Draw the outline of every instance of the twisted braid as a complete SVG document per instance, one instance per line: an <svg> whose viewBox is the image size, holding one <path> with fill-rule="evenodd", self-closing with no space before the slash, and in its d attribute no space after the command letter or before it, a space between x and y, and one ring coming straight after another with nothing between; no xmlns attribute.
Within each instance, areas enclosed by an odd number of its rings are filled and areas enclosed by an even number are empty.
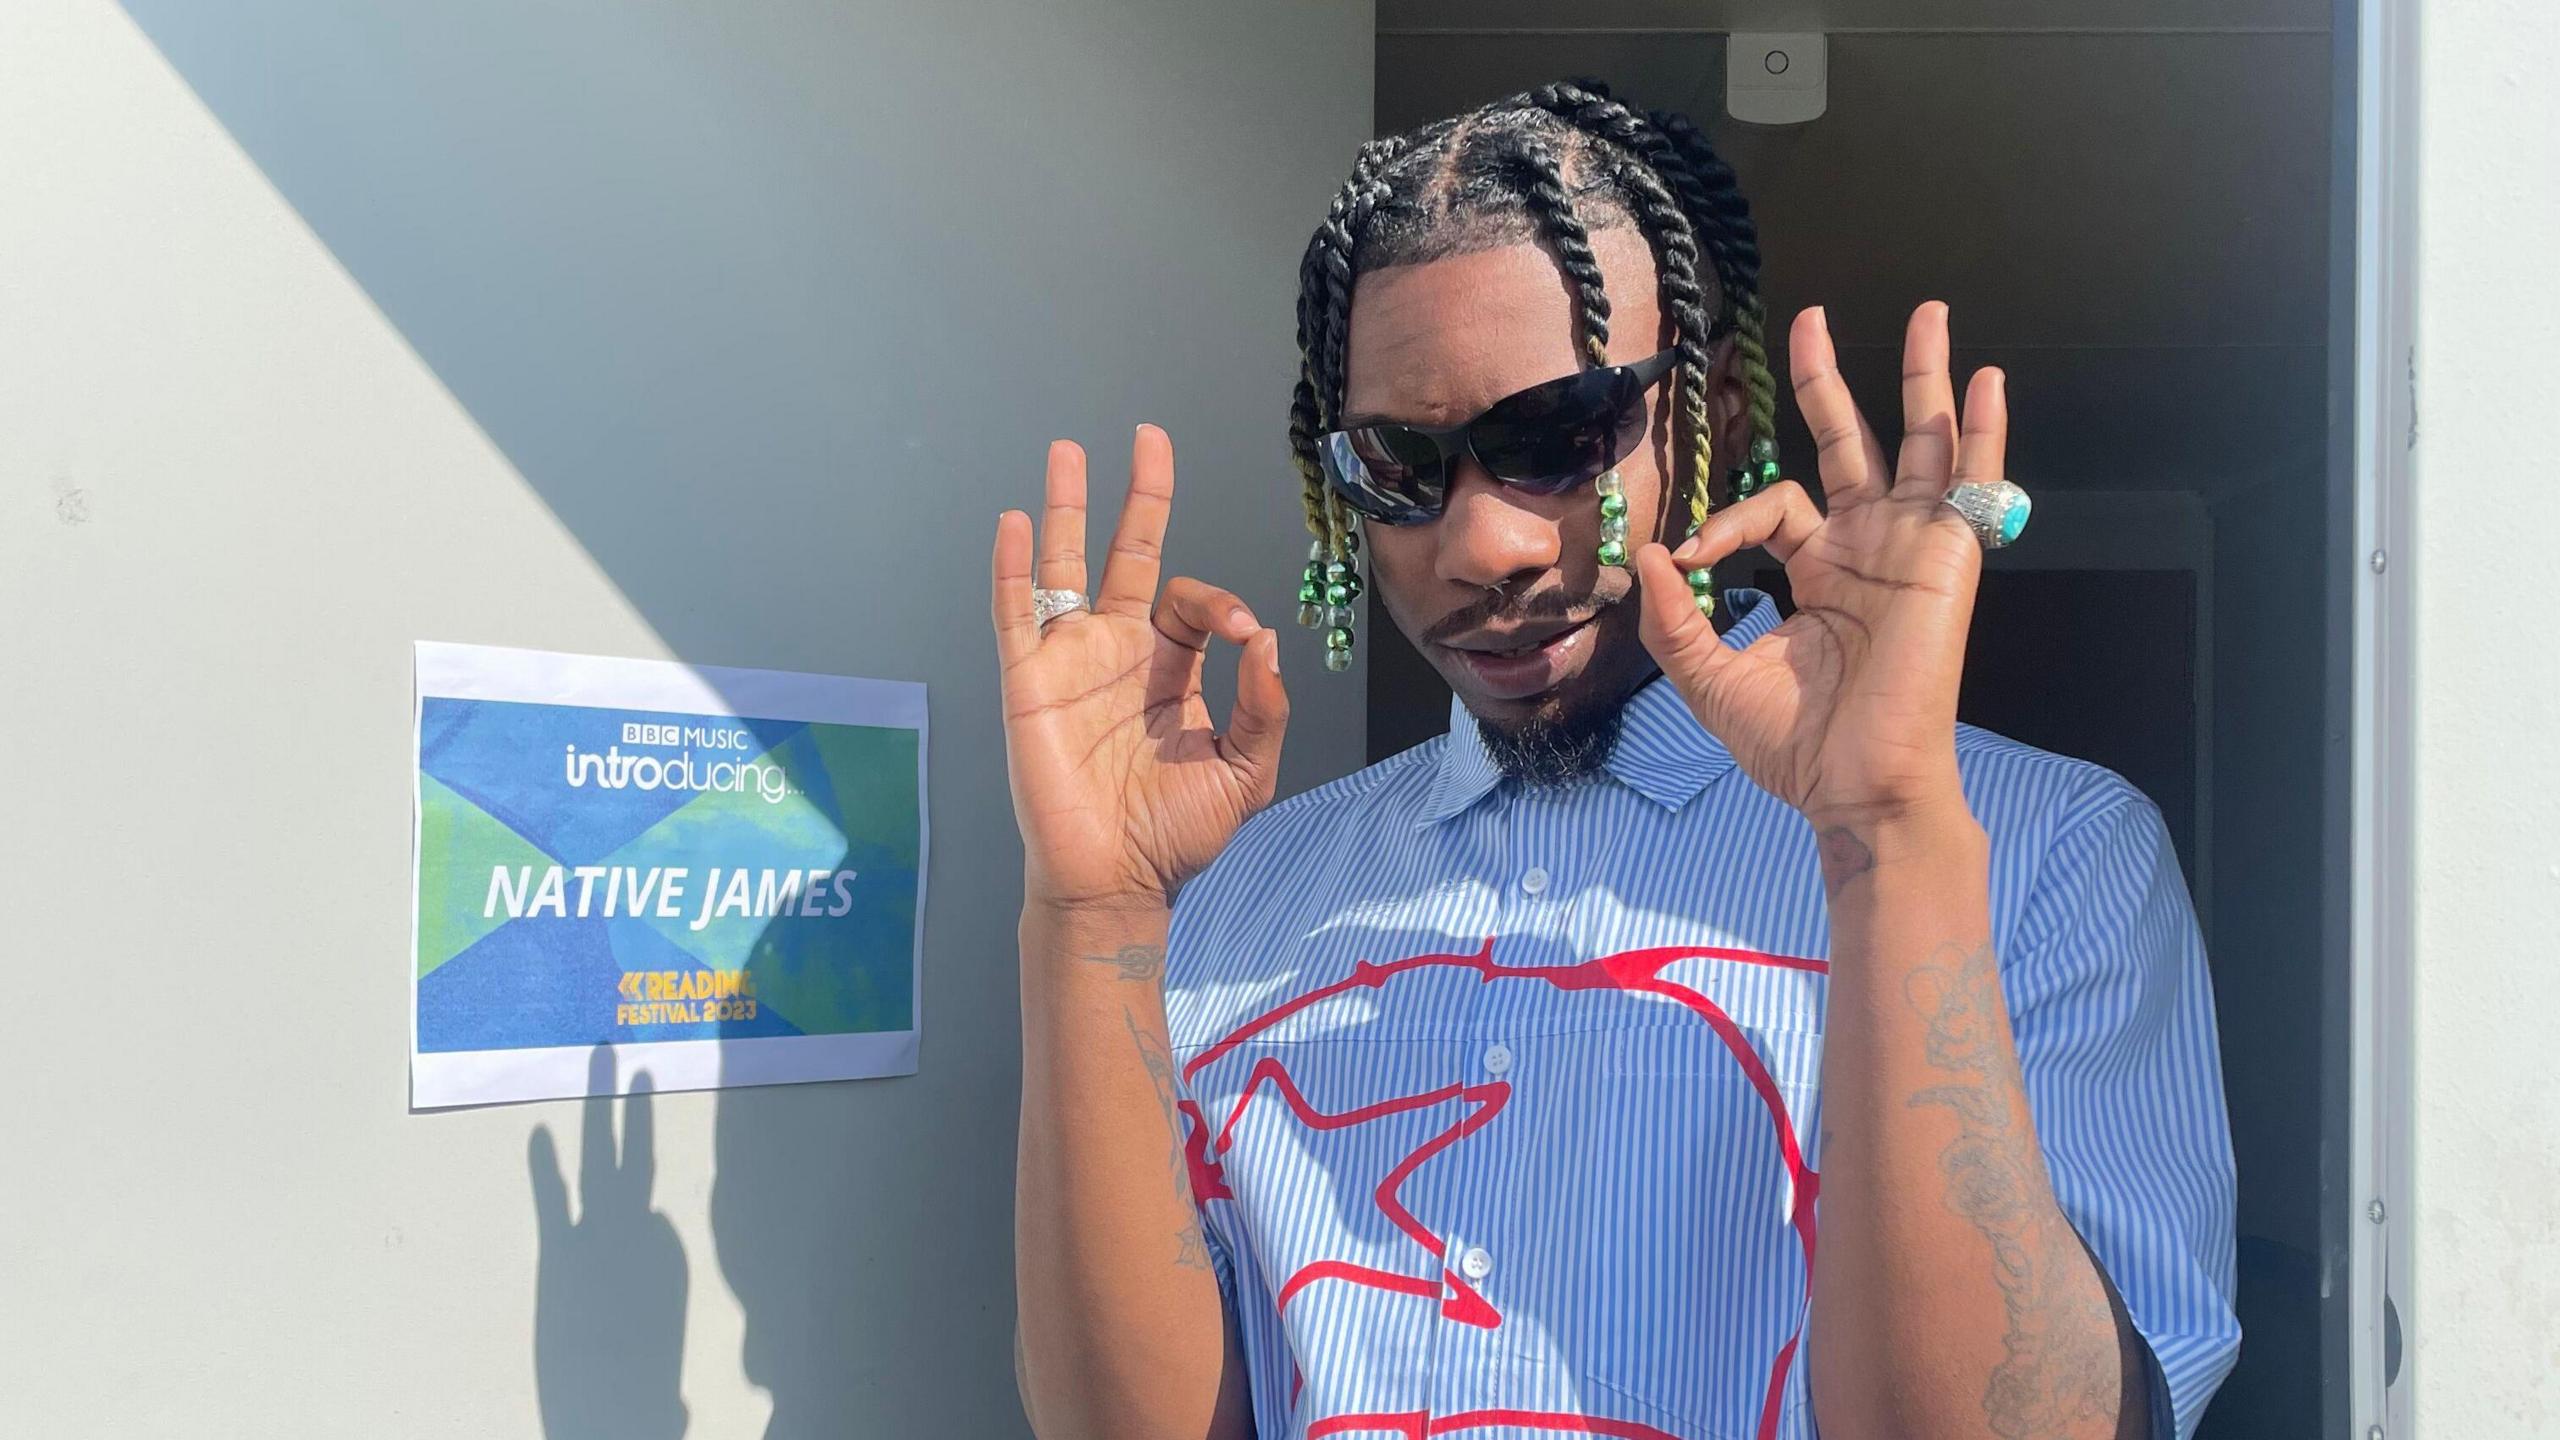
<svg viewBox="0 0 2560 1440"><path fill-rule="evenodd" d="M1694 205L1715 217L1722 250L1718 257L1719 272L1726 276L1727 292L1737 298L1734 318L1741 369L1747 383L1754 438L1774 441L1776 418L1776 381L1769 367L1764 329L1766 313L1759 294L1760 253L1755 225L1735 174L1689 118L1677 112L1649 112L1656 126L1668 140L1676 170L1689 178Z"/></svg>
<svg viewBox="0 0 2560 1440"><path fill-rule="evenodd" d="M1362 145L1349 176L1303 256L1297 327L1302 366L1291 404L1291 447L1302 479L1302 501L1307 527L1333 559L1356 547L1351 513L1338 497L1328 497L1315 452L1316 436L1338 419L1343 354L1358 237L1371 212L1390 192L1378 174L1411 144L1407 137L1391 137Z"/></svg>
<svg viewBox="0 0 2560 1440"><path fill-rule="evenodd" d="M1518 173L1526 206L1557 255L1563 272L1573 282L1584 353L1594 368L1606 367L1610 305L1586 228L1577 215L1563 181L1561 166L1554 149L1538 137L1519 136L1509 138L1509 158Z"/></svg>
<svg viewBox="0 0 2560 1440"><path fill-rule="evenodd" d="M1692 529L1703 524L1710 510L1709 480L1713 473L1713 435L1707 408L1707 380L1711 359L1706 338L1712 333L1711 309L1695 275L1699 252L1692 226L1657 177L1639 165L1627 165L1619 178L1637 198L1637 218L1654 249L1661 290L1674 324L1679 366L1678 397L1689 443L1685 456L1687 507Z"/></svg>

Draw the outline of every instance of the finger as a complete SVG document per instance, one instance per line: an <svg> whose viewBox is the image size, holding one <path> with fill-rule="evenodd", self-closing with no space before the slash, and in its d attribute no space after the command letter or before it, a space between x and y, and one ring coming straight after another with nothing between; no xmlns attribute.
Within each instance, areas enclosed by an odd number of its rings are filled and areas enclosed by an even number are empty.
<svg viewBox="0 0 2560 1440"><path fill-rule="evenodd" d="M1784 565L1825 521L1802 486L1787 480L1712 513L1705 525L1671 552L1671 558L1682 571L1711 566L1744 549L1760 546Z"/></svg>
<svg viewBox="0 0 2560 1440"><path fill-rule="evenodd" d="M1803 310L1793 324L1789 344L1789 361L1796 401L1816 443L1818 474L1827 509L1833 513L1882 496L1890 477L1880 444L1855 404L1838 369L1837 354L1822 307Z"/></svg>
<svg viewBox="0 0 2560 1440"><path fill-rule="evenodd" d="M1212 635L1243 646L1262 629L1244 602L1232 592L1183 575L1168 582L1154 612L1154 625L1166 638L1195 651L1203 650Z"/></svg>
<svg viewBox="0 0 2560 1440"><path fill-rule="evenodd" d="M1045 505L1038 537L1037 585L1043 588L1064 589L1083 594L1086 588L1085 538L1087 509L1087 472L1084 451L1071 441L1055 440L1048 448L1045 481Z"/></svg>
<svg viewBox="0 0 2560 1440"><path fill-rule="evenodd" d="M1648 541L1635 556L1639 594L1639 635L1645 647L1685 694L1692 694L1733 658L1734 652L1722 642L1708 616L1698 608L1681 572L1662 545Z"/></svg>
<svg viewBox="0 0 2560 1440"><path fill-rule="evenodd" d="M1276 788L1280 755L1290 708L1281 676L1279 636L1275 630L1264 629L1251 636L1240 655L1234 707L1224 744L1230 760L1247 776L1257 802L1267 802Z"/></svg>
<svg viewBox="0 0 2560 1440"><path fill-rule="evenodd" d="M1896 469L1895 490L1911 489L1915 499L1941 498L1951 485L1958 436L1954 393L1949 372L1948 306L1933 300L1916 309L1907 327L1902 370L1904 433Z"/></svg>
<svg viewBox="0 0 2560 1440"><path fill-rule="evenodd" d="M1162 549L1173 491L1173 458L1169 437L1158 426L1140 425L1133 440L1130 485L1112 541L1100 589L1093 600L1096 611L1143 617L1149 615L1159 578Z"/></svg>
<svg viewBox="0 0 2560 1440"><path fill-rule="evenodd" d="M1954 469L1955 484L1984 483L2005 479L2005 453L2008 430L2004 372L1993 366L1977 371L1968 385L1962 430Z"/></svg>
<svg viewBox="0 0 2560 1440"><path fill-rule="evenodd" d="M646 1209L654 1175L653 1077L645 1070L636 1073L623 1107L622 1140L619 1172L620 1192L634 1208Z"/></svg>
<svg viewBox="0 0 2560 1440"><path fill-rule="evenodd" d="M1000 659L1008 663L1034 650L1039 638L1031 582L1032 560L1032 530L1029 516L1020 510L1006 510L999 515L992 560L992 615Z"/></svg>
<svg viewBox="0 0 2560 1440"><path fill-rule="evenodd" d="M528 1144L528 1162L539 1231L548 1234L564 1233L570 1226L569 1203L565 1179L548 1125L540 1125L533 1131Z"/></svg>
<svg viewBox="0 0 2560 1440"><path fill-rule="evenodd" d="M610 1194L617 1164L612 1113L615 1087L615 1068L610 1045L599 1044L591 1050L589 1079L582 1120L580 1199L582 1207L592 1207Z"/></svg>

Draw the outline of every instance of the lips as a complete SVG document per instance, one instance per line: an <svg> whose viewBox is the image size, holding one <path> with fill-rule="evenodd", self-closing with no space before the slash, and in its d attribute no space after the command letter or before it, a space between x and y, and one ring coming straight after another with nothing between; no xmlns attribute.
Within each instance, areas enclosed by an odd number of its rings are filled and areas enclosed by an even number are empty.
<svg viewBox="0 0 2560 1440"><path fill-rule="evenodd" d="M1557 684L1589 644L1590 619L1557 629L1521 632L1532 637L1500 651L1447 645L1477 682L1476 688L1489 698L1517 699L1535 695Z"/></svg>

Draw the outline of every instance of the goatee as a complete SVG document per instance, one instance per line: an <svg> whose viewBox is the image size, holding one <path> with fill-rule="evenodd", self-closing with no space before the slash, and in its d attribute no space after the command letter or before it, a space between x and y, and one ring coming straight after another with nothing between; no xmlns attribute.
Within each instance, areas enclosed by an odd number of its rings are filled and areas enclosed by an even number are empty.
<svg viewBox="0 0 2560 1440"><path fill-rule="evenodd" d="M1562 786L1599 772L1613 751L1620 734L1623 706L1609 703L1578 714L1569 712L1555 717L1538 717L1512 727L1498 727L1478 718L1476 722L1486 751L1502 774L1535 786Z"/></svg>

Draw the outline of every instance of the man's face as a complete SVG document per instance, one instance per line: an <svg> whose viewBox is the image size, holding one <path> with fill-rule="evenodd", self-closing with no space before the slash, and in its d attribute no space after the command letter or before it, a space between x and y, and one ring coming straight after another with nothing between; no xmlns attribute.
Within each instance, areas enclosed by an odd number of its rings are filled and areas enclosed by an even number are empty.
<svg viewBox="0 0 2560 1440"><path fill-rule="evenodd" d="M1631 569L1599 565L1599 503L1592 485L1542 497L1496 481L1469 456L1455 462L1443 515L1418 525L1363 524L1378 601L1482 723L1508 735L1579 727L1615 708L1655 667L1638 638ZM1362 274L1353 293L1345 358L1345 416L1437 427L1460 423L1516 391L1582 369L1569 283L1546 250L1524 243ZM1642 359L1671 344L1672 329L1660 311L1652 256L1641 233L1616 227L1590 237L1610 301L1608 357L1613 365ZM1663 538L1663 515L1673 463L1673 375L1647 392L1650 417L1645 440L1617 466L1628 505L1629 552L1646 538ZM1739 453L1742 398L1725 345L1711 370L1710 401L1720 468Z"/></svg>

